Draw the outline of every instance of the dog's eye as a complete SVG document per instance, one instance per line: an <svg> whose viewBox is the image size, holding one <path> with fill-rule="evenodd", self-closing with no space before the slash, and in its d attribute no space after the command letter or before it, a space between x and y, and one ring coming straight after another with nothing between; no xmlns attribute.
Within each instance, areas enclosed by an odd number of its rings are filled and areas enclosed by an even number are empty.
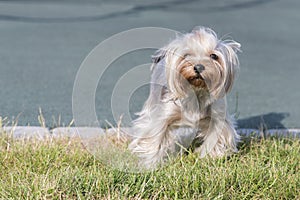
<svg viewBox="0 0 300 200"><path fill-rule="evenodd" d="M185 54L184 54L183 58L186 58L192 54L187 54L189 53Z"/></svg>
<svg viewBox="0 0 300 200"><path fill-rule="evenodd" d="M210 58L212 58L214 60L218 60L219 57L215 54L210 54Z"/></svg>

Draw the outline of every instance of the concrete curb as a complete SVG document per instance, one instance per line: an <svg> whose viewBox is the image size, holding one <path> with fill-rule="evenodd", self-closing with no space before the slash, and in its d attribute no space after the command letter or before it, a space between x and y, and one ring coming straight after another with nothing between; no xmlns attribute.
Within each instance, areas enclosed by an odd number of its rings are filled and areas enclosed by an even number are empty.
<svg viewBox="0 0 300 200"><path fill-rule="evenodd" d="M86 138L92 138L94 137L105 133L105 130L101 128L85 127L60 127L51 130L51 135L54 137L69 137L71 138L75 137Z"/></svg>
<svg viewBox="0 0 300 200"><path fill-rule="evenodd" d="M0 130L2 129L4 132L16 139L37 139L41 140L45 138L50 136L50 132L49 129L41 127L29 126L6 126L8 127L4 127L0 128ZM3 132L1 130L0 134Z"/></svg>
<svg viewBox="0 0 300 200"><path fill-rule="evenodd" d="M112 134L117 133L119 130L121 134L128 135L131 131L131 127L123 127L119 129L117 128L111 128L106 130L101 128L87 127L60 127L52 129L51 130L47 128L42 127L30 126L6 126L1 128L0 129L0 135L3 132L8 134L12 136L13 138L18 139L30 139L35 138L40 140L51 137L57 138L60 137L65 137L65 136L70 138L79 137L83 139L90 138L104 134ZM300 129L272 129L264 131L261 131L257 129L236 129L239 135L247 137L251 136L256 137L262 136L266 137L271 136L283 137L300 138Z"/></svg>

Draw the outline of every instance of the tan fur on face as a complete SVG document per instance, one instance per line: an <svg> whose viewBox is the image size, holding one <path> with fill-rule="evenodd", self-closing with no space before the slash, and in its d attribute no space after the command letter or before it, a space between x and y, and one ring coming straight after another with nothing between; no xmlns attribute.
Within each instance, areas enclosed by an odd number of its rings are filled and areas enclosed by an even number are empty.
<svg viewBox="0 0 300 200"><path fill-rule="evenodd" d="M192 63L188 62L184 62L180 67L180 74L192 85L196 87L203 88L203 89L207 87L205 81L202 76L202 75L196 73L194 69L194 65Z"/></svg>

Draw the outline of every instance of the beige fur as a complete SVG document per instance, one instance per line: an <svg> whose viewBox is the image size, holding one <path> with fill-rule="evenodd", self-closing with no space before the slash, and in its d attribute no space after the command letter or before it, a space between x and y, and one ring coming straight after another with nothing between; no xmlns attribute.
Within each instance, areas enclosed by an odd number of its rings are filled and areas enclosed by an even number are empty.
<svg viewBox="0 0 300 200"><path fill-rule="evenodd" d="M229 116L226 109L226 101L225 97L232 87L236 72L239 66L239 62L236 53L240 49L240 44L232 40L219 40L213 30L203 27L197 27L192 32L179 37L166 46L160 49L154 57L154 62L152 68L151 83L150 94L139 116L134 122L134 138L129 146L130 150L140 158L140 163L147 168L154 168L171 155L173 155L177 152L182 152L182 148L188 148L193 142L197 141L202 144L194 150L202 157L208 155L214 157L222 156L237 151L236 145L239 139L234 127L234 122ZM196 69L196 65L205 67Z"/></svg>

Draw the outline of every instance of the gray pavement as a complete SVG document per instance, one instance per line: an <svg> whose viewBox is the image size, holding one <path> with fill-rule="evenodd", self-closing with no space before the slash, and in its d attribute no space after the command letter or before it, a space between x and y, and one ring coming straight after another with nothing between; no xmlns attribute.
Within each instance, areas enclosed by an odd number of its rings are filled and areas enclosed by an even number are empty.
<svg viewBox="0 0 300 200"><path fill-rule="evenodd" d="M38 109L42 109L48 127L67 124L72 120L72 90L76 74L82 61L97 44L114 34L133 28L148 26L163 27L185 32L190 31L194 26L201 25L212 27L219 35L230 34L233 38L241 43L243 52L240 56L241 68L239 77L231 94L228 98L229 105L232 112L237 109L239 113L239 127L246 128L259 128L261 123L265 123L268 128L300 128L300 92L299 88L300 62L299 50L300 46L300 15L299 11L300 1L296 0L275 1L269 0L252 0L238 1L234 0L214 1L205 0L199 1L190 0L186 1L172 0L144 2L131 0L117 1L67 1L44 1L0 1L0 116L7 116L10 122L17 119L19 125L38 125ZM103 123L105 119L112 122L112 117L110 109L110 99L113 86L120 76L132 67L150 62L150 56L155 50L145 50L130 53L116 60L109 69L102 81L103 88L98 88L95 99L98 117ZM145 98L147 89L143 88L134 94L130 103L130 108L132 112L139 110ZM235 103L238 98L238 108Z"/></svg>

